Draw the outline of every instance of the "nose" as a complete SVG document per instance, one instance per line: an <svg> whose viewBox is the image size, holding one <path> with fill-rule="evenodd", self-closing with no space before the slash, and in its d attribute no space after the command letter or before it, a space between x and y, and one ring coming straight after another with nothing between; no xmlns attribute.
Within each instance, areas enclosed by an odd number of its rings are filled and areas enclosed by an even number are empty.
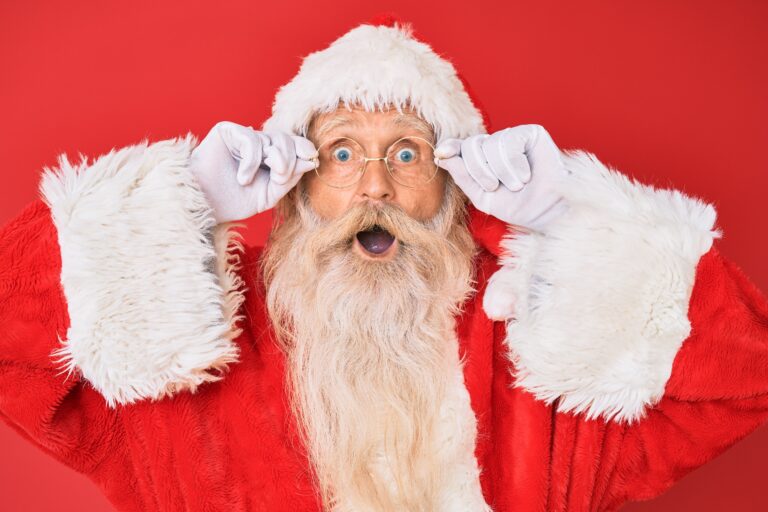
<svg viewBox="0 0 768 512"><path fill-rule="evenodd" d="M395 190L391 177L383 160L373 160L367 162L364 173L357 187L357 195L362 200L368 200L389 201L394 198Z"/></svg>

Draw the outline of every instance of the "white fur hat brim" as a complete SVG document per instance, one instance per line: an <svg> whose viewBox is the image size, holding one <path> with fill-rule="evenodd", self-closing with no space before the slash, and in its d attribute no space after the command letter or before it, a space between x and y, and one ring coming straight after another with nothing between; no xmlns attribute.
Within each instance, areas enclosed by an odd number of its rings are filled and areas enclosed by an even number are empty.
<svg viewBox="0 0 768 512"><path fill-rule="evenodd" d="M314 114L335 111L341 104L347 107L360 106L370 111L393 107L400 110L409 105L434 129L437 141L447 138L463 138L480 133L486 133L482 114L473 103L453 65L439 55L428 45L414 38L408 25L378 26L365 24L352 29L323 50L310 54L304 59L298 74L277 92L271 116L262 126L264 131L281 131L306 136L310 121Z"/></svg>

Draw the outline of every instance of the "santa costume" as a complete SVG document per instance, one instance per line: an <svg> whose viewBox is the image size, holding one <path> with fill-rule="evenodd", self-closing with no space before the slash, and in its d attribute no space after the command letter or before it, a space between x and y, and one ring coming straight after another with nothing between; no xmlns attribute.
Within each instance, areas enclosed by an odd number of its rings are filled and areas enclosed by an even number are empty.
<svg viewBox="0 0 768 512"><path fill-rule="evenodd" d="M768 417L768 301L738 268L718 252L715 208L682 192L645 186L602 164L592 155L574 152L566 161L573 174L567 197L571 210L542 233L520 230L471 208L468 223L479 251L474 260L475 290L455 317L454 335L448 338L455 355L437 446L445 473L435 511L616 511L624 502L652 498L762 424ZM259 267L263 249L241 245L231 225L215 223L208 203L188 168L194 137L134 145L73 166L65 159L42 176L41 196L0 231L0 411L7 424L53 457L92 479L119 511L314 511L322 509L309 461L285 392L285 356L277 343L266 308ZM264 128L302 134L313 113L341 103L375 106L409 102L441 137L463 138L487 132L484 117L452 65L401 25L362 25L305 59L297 76L280 90ZM514 303L514 312L499 320L507 301ZM354 505L339 503L336 510L354 510Z"/></svg>

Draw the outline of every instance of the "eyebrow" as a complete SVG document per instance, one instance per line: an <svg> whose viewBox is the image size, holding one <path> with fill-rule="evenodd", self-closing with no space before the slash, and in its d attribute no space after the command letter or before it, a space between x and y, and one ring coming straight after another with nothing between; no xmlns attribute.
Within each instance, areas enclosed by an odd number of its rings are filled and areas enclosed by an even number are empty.
<svg viewBox="0 0 768 512"><path fill-rule="evenodd" d="M343 116L335 116L321 125L317 130L316 137L318 140L322 140L328 132L332 131L337 128L343 126L359 126L358 120Z"/></svg>
<svg viewBox="0 0 768 512"><path fill-rule="evenodd" d="M420 118L399 112L393 120L393 124L399 127L413 129L429 140L433 139L434 133L430 125ZM360 125L357 119L348 117L343 115L333 117L318 127L315 136L319 140L323 140L328 133L339 127L356 127Z"/></svg>
<svg viewBox="0 0 768 512"><path fill-rule="evenodd" d="M422 134L426 139L432 139L434 135L433 131L430 125L420 118L405 114L398 114L395 118L393 122L396 126L407 128L410 128Z"/></svg>

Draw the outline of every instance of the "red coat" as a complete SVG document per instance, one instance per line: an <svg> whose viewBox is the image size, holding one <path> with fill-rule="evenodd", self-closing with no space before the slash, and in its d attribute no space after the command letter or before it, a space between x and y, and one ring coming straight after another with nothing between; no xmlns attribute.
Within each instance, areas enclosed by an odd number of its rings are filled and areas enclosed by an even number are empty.
<svg viewBox="0 0 768 512"><path fill-rule="evenodd" d="M141 247L108 239L110 213L88 219L74 212L92 200L112 201L97 195L98 186L68 204L70 214L65 222L52 188L44 189L49 206L36 200L0 232L0 410L5 421L52 456L94 480L119 511L175 510L284 511L320 510L308 476L308 465L284 400L282 356L275 344L264 310L263 293L257 278L258 247L243 250L238 272L246 284L240 334L234 341L239 355L219 381L201 383L193 394L185 389L158 400L139 399L109 407L109 387L95 378L92 367L78 368L67 378L51 355L85 307L82 297L69 296L72 247L78 221L91 222L90 235L101 236L112 251L126 251L131 258L142 259ZM695 268L695 282L686 301L691 330L673 356L671 376L665 380L663 397L654 400L635 421L616 421L605 407L588 420L584 403L561 407L559 398L547 404L541 387L531 390L515 386L504 322L490 321L481 304L489 277L498 269L499 239L507 227L474 211L470 227L483 250L477 258L478 290L457 320L460 353L465 356L464 375L478 427L475 455L482 470L480 481L486 502L497 512L617 510L625 501L653 498L692 469L706 462L768 419L768 302L735 265L720 256L716 244L692 264ZM142 164L158 170L164 164L141 146L131 149ZM150 287L155 276L133 272L121 276L127 282L139 278ZM95 165L87 170L103 184L115 179ZM120 359L98 361L119 374ZM108 278L95 272L88 281L95 286ZM153 308L178 307L186 297L178 296L179 304L154 303ZM118 207L122 225L130 222L124 207ZM132 172L128 158L120 163L125 174ZM145 336L134 323L137 346ZM171 254L153 253L152 258L171 258ZM74 187L62 188L71 200ZM100 325L110 326L108 318L99 318ZM157 187L144 178L140 186ZM104 336L118 336L113 326ZM90 254L79 253L78 265ZM126 310L137 305L124 301Z"/></svg>

